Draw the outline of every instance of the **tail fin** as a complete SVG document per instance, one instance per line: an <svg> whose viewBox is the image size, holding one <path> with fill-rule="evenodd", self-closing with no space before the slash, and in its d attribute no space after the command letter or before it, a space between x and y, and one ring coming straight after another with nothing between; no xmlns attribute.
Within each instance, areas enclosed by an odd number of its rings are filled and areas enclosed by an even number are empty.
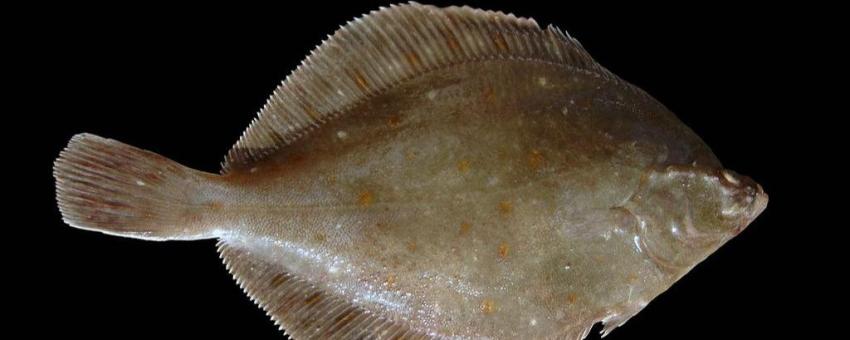
<svg viewBox="0 0 850 340"><path fill-rule="evenodd" d="M185 240L209 238L214 236L203 223L202 213L193 202L197 202L202 192L201 188L216 176L188 168L157 154L130 146L117 141L88 134L78 134L71 139L54 164L57 202L64 221L73 227L121 236L150 240Z"/></svg>

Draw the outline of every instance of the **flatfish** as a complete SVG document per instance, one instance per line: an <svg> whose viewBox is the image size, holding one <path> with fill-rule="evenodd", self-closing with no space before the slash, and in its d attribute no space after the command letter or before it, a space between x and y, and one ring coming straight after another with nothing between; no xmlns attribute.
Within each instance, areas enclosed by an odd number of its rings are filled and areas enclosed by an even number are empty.
<svg viewBox="0 0 850 340"><path fill-rule="evenodd" d="M145 240L218 240L218 253L238 284L285 332L295 338L584 338L595 323L602 322L606 334L626 321L724 243L742 231L767 206L767 195L754 180L724 168L706 144L658 101L596 63L576 40L552 25L542 29L534 20L466 7L436 7L412 3L379 9L346 24L320 45L282 83L226 156L219 175L190 169L154 153L91 134L75 135L55 162L56 197L64 221L72 227Z"/></svg>

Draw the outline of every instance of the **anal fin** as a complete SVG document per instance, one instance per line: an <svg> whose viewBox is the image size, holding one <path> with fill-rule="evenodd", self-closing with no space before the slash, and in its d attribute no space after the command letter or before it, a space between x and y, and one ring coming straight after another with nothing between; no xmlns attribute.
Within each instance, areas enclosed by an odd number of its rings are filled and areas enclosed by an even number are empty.
<svg viewBox="0 0 850 340"><path fill-rule="evenodd" d="M303 279L288 272L282 265L273 263L252 253L250 249L223 240L218 243L218 251L228 270L250 298L261 307L284 332L295 339L427 339L432 337L415 330L404 324L390 320L370 312L318 287Z"/></svg>

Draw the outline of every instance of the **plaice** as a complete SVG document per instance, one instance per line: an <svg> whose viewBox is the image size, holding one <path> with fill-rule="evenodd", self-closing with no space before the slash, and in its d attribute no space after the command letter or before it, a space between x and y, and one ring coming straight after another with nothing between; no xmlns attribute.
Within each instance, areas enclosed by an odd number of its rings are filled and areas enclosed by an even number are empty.
<svg viewBox="0 0 850 340"><path fill-rule="evenodd" d="M283 330L296 338L516 338L584 338L595 322L604 322L606 333L619 326L751 222L767 206L767 196L755 181L724 168L706 145L658 101L599 66L575 40L552 26L542 30L533 20L465 7L438 8L412 3L378 10L347 24L314 50L275 92L227 156L220 175L192 170L151 152L89 134L76 135L56 162L57 201L65 221L73 227L150 240L219 239L219 254L241 287Z"/></svg>

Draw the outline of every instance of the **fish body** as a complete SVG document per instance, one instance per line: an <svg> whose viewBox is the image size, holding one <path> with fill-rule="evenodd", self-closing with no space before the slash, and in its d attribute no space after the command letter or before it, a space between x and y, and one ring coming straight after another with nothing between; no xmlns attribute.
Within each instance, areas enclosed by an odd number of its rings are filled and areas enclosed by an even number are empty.
<svg viewBox="0 0 850 340"><path fill-rule="evenodd" d="M766 206L767 196L756 182L724 168L706 145L658 101L597 65L576 41L552 27L542 30L531 20L463 7L439 8L412 3L376 11L345 26L321 46L281 85L228 156L220 176L186 168L156 154L85 133L74 137L56 163L57 199L64 218L71 226L129 237L157 240L218 238L221 257L242 288L288 333L297 338L421 337L448 338L584 338L594 323L603 321L606 333L621 325L708 255L748 225Z"/></svg>

